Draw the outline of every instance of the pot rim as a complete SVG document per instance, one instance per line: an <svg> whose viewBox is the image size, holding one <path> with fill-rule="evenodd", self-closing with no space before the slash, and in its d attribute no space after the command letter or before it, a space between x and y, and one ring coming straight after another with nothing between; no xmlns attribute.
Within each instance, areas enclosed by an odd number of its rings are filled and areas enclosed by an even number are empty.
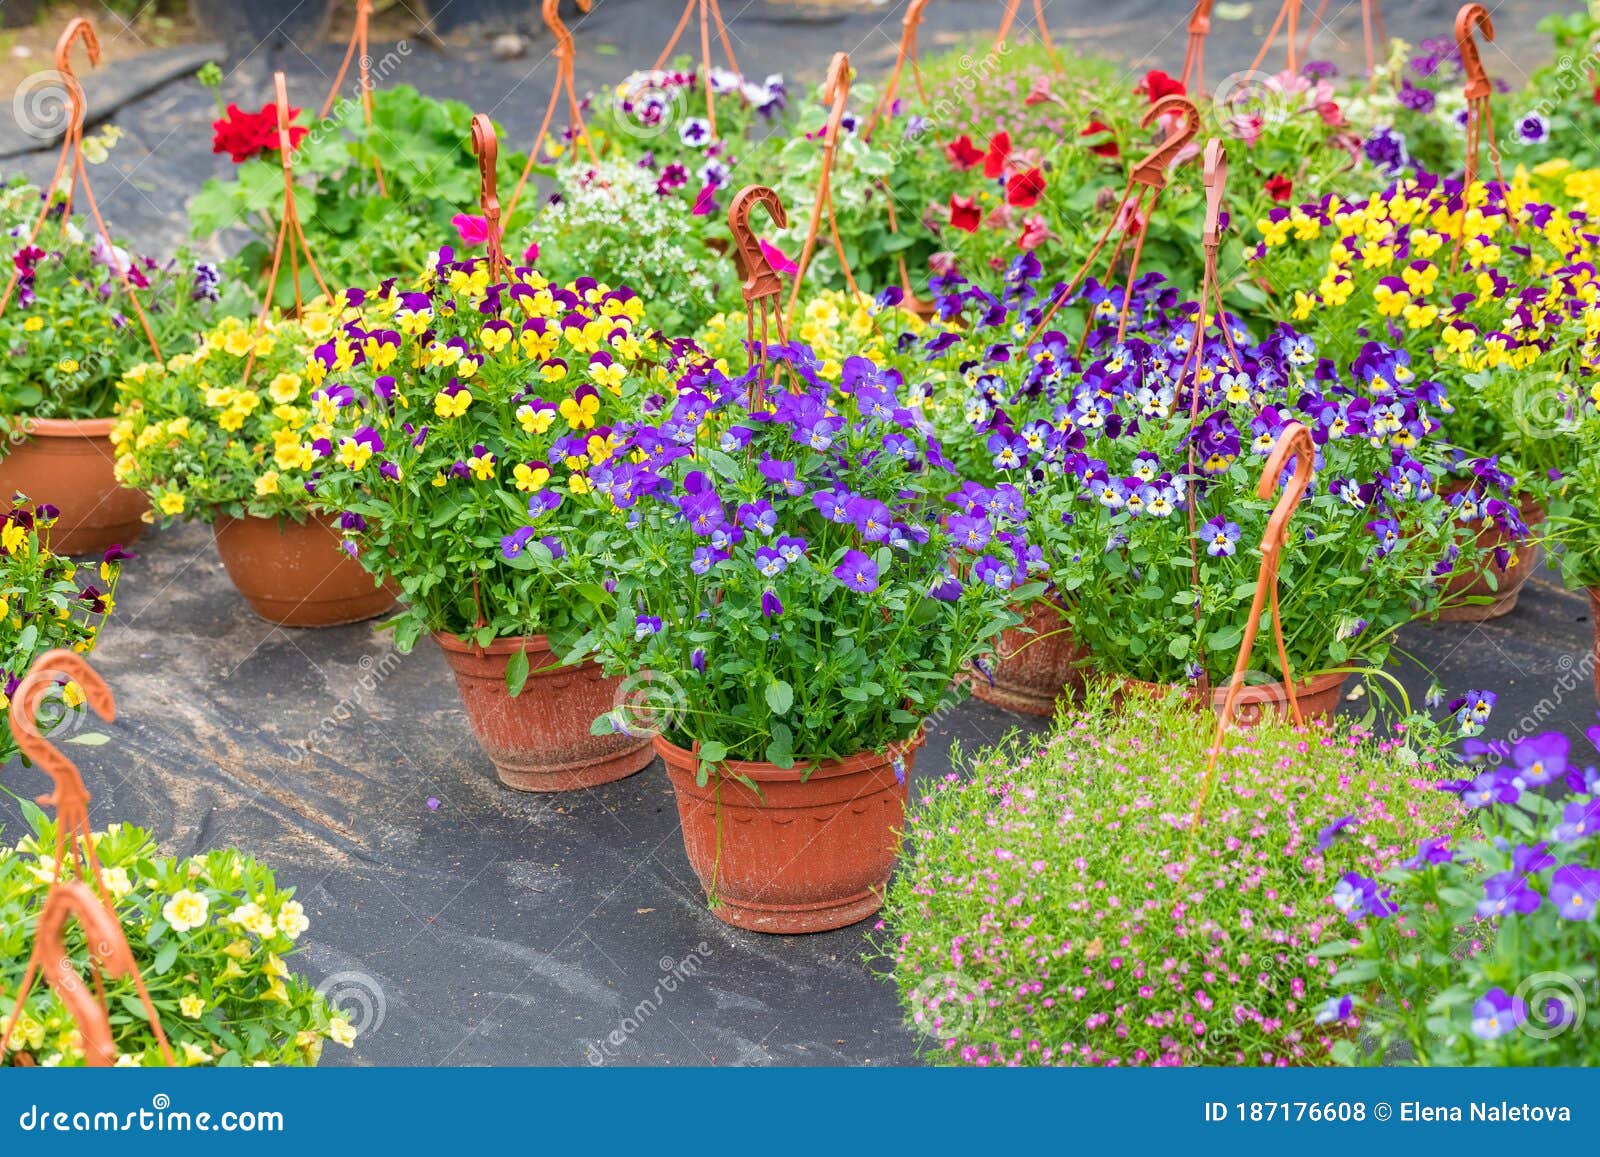
<svg viewBox="0 0 1600 1157"><path fill-rule="evenodd" d="M298 522L287 512L276 515L263 516L250 514L236 516L225 513L219 504L213 504L211 508L216 514L211 524L215 527L227 525L259 523L272 523L282 532L284 523L290 523L300 529L311 523L318 523L328 530L334 530L333 515L322 511L309 510L305 512L307 516L305 522Z"/></svg>
<svg viewBox="0 0 1600 1157"><path fill-rule="evenodd" d="M434 629L429 632L442 649L457 654L467 654L480 657L509 655L518 650L527 650L531 655L539 653L554 654L546 635L516 636L497 637L486 648L464 640L452 631Z"/></svg>
<svg viewBox="0 0 1600 1157"><path fill-rule="evenodd" d="M744 775L759 783L798 783L880 769L921 747L926 741L925 729L920 725L917 732L908 739L892 745L884 752L868 751L839 759L816 761L796 760L796 766L787 769L762 761L721 761L717 766L734 775ZM698 766L698 759L692 750L684 749L657 733L653 739L656 750L670 771L676 766L685 771ZM809 762L812 769L809 775L804 775L803 765Z"/></svg>
<svg viewBox="0 0 1600 1157"><path fill-rule="evenodd" d="M1297 697L1324 691L1353 677L1358 672L1346 671L1328 671L1308 676L1296 681L1294 687ZM1162 693L1182 689L1185 695L1199 695L1199 686L1191 684L1154 683L1115 673L1101 672L1102 677L1113 680L1120 686ZM1213 702L1220 705L1221 697L1225 697L1231 681L1231 675L1228 680L1210 685ZM1245 684L1241 692L1284 687L1284 683L1278 679L1267 683Z"/></svg>
<svg viewBox="0 0 1600 1157"><path fill-rule="evenodd" d="M24 437L100 439L108 436L116 419L111 417L80 419L67 419L29 416L25 415L10 415L7 419L19 422Z"/></svg>

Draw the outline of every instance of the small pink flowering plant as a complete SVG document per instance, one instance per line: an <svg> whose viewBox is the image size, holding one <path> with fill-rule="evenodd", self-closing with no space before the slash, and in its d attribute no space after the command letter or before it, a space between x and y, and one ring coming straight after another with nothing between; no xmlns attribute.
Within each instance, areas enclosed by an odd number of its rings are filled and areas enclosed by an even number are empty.
<svg viewBox="0 0 1600 1157"><path fill-rule="evenodd" d="M1037 750L1010 743L975 759L970 779L952 775L921 799L908 818L909 859L891 885L884 921L893 938L886 946L908 1020L926 1034L935 1063L975 1065L1299 1065L1329 1062L1331 1046L1355 1028L1354 1015L1328 1015L1340 961L1329 957L1328 942L1348 948L1349 926L1334 900L1336 883L1354 873L1370 878L1392 869L1423 840L1446 836L1460 824L1460 805L1432 787L1439 732L1422 723L1382 737L1346 724L1306 729L1275 721L1229 737L1198 828L1190 829L1211 738L1211 719L1171 702L1126 703L1119 713L1096 691Z"/></svg>

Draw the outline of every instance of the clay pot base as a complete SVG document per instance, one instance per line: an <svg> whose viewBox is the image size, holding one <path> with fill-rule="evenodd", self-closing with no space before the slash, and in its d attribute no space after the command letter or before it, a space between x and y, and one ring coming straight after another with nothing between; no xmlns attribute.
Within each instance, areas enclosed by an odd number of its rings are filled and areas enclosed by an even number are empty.
<svg viewBox="0 0 1600 1157"><path fill-rule="evenodd" d="M516 791L543 793L579 790L615 782L641 771L654 757L649 739L617 735L592 735L591 722L615 707L623 690L623 679L605 677L597 663L588 662L539 673L559 661L542 636L495 640L481 649L452 635L436 631L435 636L453 673L466 715L481 749L494 766L500 783ZM510 655L526 648L531 673L520 695L512 698L504 684Z"/></svg>
<svg viewBox="0 0 1600 1157"><path fill-rule="evenodd" d="M996 646L1000 658L996 661L992 682L977 671L966 677L973 697L1005 710L1042 717L1054 717L1058 699L1068 691L1082 690L1084 680L1082 665L1089 653L1078 645L1057 610L1045 602L1034 601L1021 610L1025 626L1032 629L1032 634L1017 628L1003 631Z"/></svg>
<svg viewBox="0 0 1600 1157"><path fill-rule="evenodd" d="M1448 623L1479 623L1492 621L1508 614L1516 608L1522 588L1529 573L1527 568L1518 566L1519 576L1515 581L1503 581L1497 591L1493 592L1493 601L1485 604L1468 604L1441 609L1436 616L1436 621Z"/></svg>
<svg viewBox="0 0 1600 1157"><path fill-rule="evenodd" d="M218 552L233 583L252 610L262 619L280 626L301 628L326 627L365 621L389 612L396 603L389 588L375 586L372 577L340 547L340 537L328 518L314 515L304 523L252 517L241 518L219 517L213 529Z"/></svg>
<svg viewBox="0 0 1600 1157"><path fill-rule="evenodd" d="M797 769L781 769L769 764L729 761L720 776L703 787L696 783L697 757L658 736L655 742L674 788L687 858L708 896L712 914L729 925L766 934L800 934L828 931L860 922L880 910L898 851L907 790L893 770L898 759L908 780L920 735L915 742L884 754L867 753L818 765L803 782ZM734 776L748 776L762 787L759 797Z"/></svg>
<svg viewBox="0 0 1600 1157"><path fill-rule="evenodd" d="M505 754L493 761L498 779L504 786L521 792L542 793L581 790L622 780L641 771L654 760L654 754L647 739L636 747L599 760L576 760L564 765L553 765L535 760L520 760ZM533 693L525 687L523 695Z"/></svg>
<svg viewBox="0 0 1600 1157"><path fill-rule="evenodd" d="M55 505L62 513L50 532L51 549L58 555L97 556L113 545L131 546L149 527L142 517L151 509L143 493L121 487L115 479L114 456L109 439L112 418L83 420L33 419L26 422L27 438L12 445L0 462L0 496L8 505L13 495L21 492L34 502Z"/></svg>
<svg viewBox="0 0 1600 1157"><path fill-rule="evenodd" d="M799 905L766 907L753 902L733 903L718 896L709 898L709 909L714 916L732 926L751 931L779 935L794 935L831 931L846 927L864 920L881 910L885 898L881 890L867 889L857 896L840 901L831 901L808 907Z"/></svg>
<svg viewBox="0 0 1600 1157"><path fill-rule="evenodd" d="M1451 575L1445 587L1445 599L1487 596L1491 601L1447 607L1437 612L1436 621L1454 623L1481 623L1500 618L1515 609L1523 586L1537 565L1537 550L1522 543L1525 555L1511 570L1504 570L1495 565L1492 555L1485 555L1483 566L1473 571ZM1477 536L1477 546L1486 553L1502 546L1515 549L1519 544L1498 528L1486 529L1480 526ZM1519 502L1519 515L1530 528L1545 521L1545 510L1529 496L1522 496ZM1489 577L1492 572L1496 585L1491 589Z"/></svg>

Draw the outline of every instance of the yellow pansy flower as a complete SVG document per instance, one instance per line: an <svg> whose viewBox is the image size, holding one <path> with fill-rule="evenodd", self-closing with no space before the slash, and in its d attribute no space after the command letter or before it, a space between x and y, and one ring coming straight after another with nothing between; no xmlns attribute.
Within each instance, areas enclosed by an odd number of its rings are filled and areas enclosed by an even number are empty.
<svg viewBox="0 0 1600 1157"><path fill-rule="evenodd" d="M461 389L453 394L442 391L435 396L434 407L437 415L441 418L455 418L464 415L474 399L470 391Z"/></svg>

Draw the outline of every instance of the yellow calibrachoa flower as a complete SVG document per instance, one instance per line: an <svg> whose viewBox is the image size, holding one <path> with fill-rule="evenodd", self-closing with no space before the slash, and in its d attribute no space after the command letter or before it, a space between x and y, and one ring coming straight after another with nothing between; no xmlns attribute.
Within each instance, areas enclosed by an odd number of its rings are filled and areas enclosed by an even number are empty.
<svg viewBox="0 0 1600 1157"><path fill-rule="evenodd" d="M162 916L175 932L185 932L201 926L206 922L210 901L204 894L183 888L165 903L162 909Z"/></svg>

